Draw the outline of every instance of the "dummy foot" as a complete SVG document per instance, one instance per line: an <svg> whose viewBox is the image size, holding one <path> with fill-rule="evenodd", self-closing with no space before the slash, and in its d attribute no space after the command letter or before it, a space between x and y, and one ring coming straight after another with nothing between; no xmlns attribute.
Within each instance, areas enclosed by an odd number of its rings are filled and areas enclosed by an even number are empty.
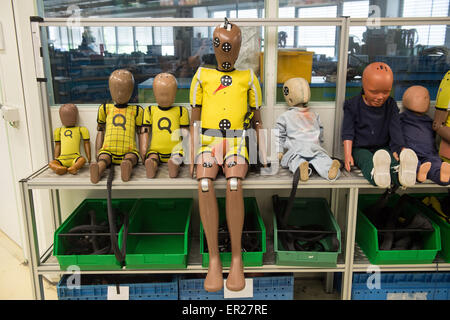
<svg viewBox="0 0 450 320"><path fill-rule="evenodd" d="M69 172L69 173L74 175L78 173L79 170L83 167L86 162L87 161L83 158L79 158L74 165L73 165L66 170Z"/></svg>
<svg viewBox="0 0 450 320"><path fill-rule="evenodd" d="M124 159L121 163L120 165L121 169L121 175L122 181L127 182L130 180L131 175L133 166L131 161Z"/></svg>
<svg viewBox="0 0 450 320"><path fill-rule="evenodd" d="M450 163L444 162L443 162L441 166L440 173L440 179L442 183L448 183L450 178Z"/></svg>
<svg viewBox="0 0 450 320"><path fill-rule="evenodd" d="M49 162L49 166L56 174L61 175L65 174L67 172L67 168L61 165L56 160Z"/></svg>
<svg viewBox="0 0 450 320"><path fill-rule="evenodd" d="M414 185L416 181L417 173L417 169L418 159L416 153L411 149L406 148L401 151L400 156L400 167L398 176L400 184L406 187L410 187Z"/></svg>
<svg viewBox="0 0 450 320"><path fill-rule="evenodd" d="M204 284L204 289L209 292L215 292L220 291L223 287L223 280L222 267L220 259L220 257L214 258L210 257L208 271Z"/></svg>
<svg viewBox="0 0 450 320"><path fill-rule="evenodd" d="M96 162L90 164L90 179L92 183L97 184L99 181L100 179L99 166L100 165Z"/></svg>
<svg viewBox="0 0 450 320"><path fill-rule="evenodd" d="M420 166L418 171L417 174L417 181L421 182L421 183L425 181L427 177L428 173L431 168L431 162L425 162Z"/></svg>
<svg viewBox="0 0 450 320"><path fill-rule="evenodd" d="M334 160L333 159L332 164L328 172L328 177L330 180L334 180L338 174L340 167L340 162L338 160Z"/></svg>
<svg viewBox="0 0 450 320"><path fill-rule="evenodd" d="M391 158L389 154L386 150L381 149L376 152L373 157L373 179L376 185L383 188L389 188L391 181L390 172L390 168Z"/></svg>
<svg viewBox="0 0 450 320"><path fill-rule="evenodd" d="M156 161L151 158L147 158L145 161L146 174L148 179L154 178L156 174L158 166Z"/></svg>
<svg viewBox="0 0 450 320"><path fill-rule="evenodd" d="M169 158L168 165L169 177L172 178L176 178L178 175L180 166L176 160L174 160L171 158L170 160Z"/></svg>
<svg viewBox="0 0 450 320"><path fill-rule="evenodd" d="M245 279L243 269L242 257L236 259L232 259L230 267L229 275L228 275L226 283L227 288L231 291L240 291L244 289L245 287Z"/></svg>
<svg viewBox="0 0 450 320"><path fill-rule="evenodd" d="M309 164L306 160L305 162L301 163L299 167L300 169L300 180L303 181L308 181L309 177Z"/></svg>

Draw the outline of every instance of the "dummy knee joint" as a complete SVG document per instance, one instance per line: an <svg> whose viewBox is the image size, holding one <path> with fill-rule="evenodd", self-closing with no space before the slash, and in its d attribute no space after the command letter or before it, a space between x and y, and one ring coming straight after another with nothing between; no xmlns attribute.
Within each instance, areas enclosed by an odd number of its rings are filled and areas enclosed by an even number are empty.
<svg viewBox="0 0 450 320"><path fill-rule="evenodd" d="M209 180L211 179L204 178L200 180L201 186L202 191L204 192L208 192L209 190Z"/></svg>
<svg viewBox="0 0 450 320"><path fill-rule="evenodd" d="M233 191L237 191L238 189L238 178L234 177L229 179L230 190Z"/></svg>

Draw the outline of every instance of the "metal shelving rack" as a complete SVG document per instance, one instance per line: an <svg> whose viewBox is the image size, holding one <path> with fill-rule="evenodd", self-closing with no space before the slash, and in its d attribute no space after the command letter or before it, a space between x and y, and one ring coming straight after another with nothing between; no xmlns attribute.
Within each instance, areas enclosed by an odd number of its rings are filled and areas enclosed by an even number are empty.
<svg viewBox="0 0 450 320"><path fill-rule="evenodd" d="M331 275L337 272L342 273L341 299L347 300L351 299L351 291L353 272L365 272L370 264L355 243L358 196L360 189L378 189L370 185L358 172L344 172L337 181L331 183L317 176L312 176L307 183L300 183L299 188L306 189L327 189L331 191L331 208L335 215L343 213L338 210L340 197L344 191L347 199L345 214L346 223L343 232L342 251L335 268L287 267L275 265L273 249L270 244L273 239L267 239L268 247L263 266L246 268L245 272L323 272ZM52 256L52 245L41 256L39 248L33 194L33 190L42 189L51 190L52 216L55 228L61 224L59 190L74 189L106 190L106 177L95 185L91 184L87 167L83 168L78 175L67 177L54 175L49 168L45 166L19 182L23 209L23 220L25 224L25 244L29 259L34 298L44 299L43 282L43 274L65 274L71 271L61 271L55 257ZM345 99L349 27L365 25L367 19L351 19L347 17L327 19L280 19L276 18L256 19L237 19L233 20L241 26L265 26L265 90L264 95L266 118L273 121L276 104L277 26L335 26L339 28L339 49L338 76L336 92L336 108L334 132L334 155L339 156L340 152L339 136L342 118L342 105ZM40 27L51 26L66 26L66 19L53 19L31 18L31 24L36 70L36 78L41 89L40 106L47 136L46 150L49 159L52 159L50 108L48 100L43 58ZM173 189L182 190L197 190L197 182L188 176L188 170L185 166L177 179L169 179L167 170L161 167L156 179L146 179L143 166L139 165L135 170L133 178L127 184L116 178L113 182L113 190ZM80 26L213 26L220 23L222 19L181 19L79 19ZM281 168L276 175L262 175L251 172L243 182L243 189L262 190L290 190L293 178L287 170ZM124 273L203 273L208 270L202 267L197 241L193 240L187 269L169 270L135 270L101 271L82 271L81 274ZM429 265L398 265L378 266L383 271L450 271L450 264L438 260ZM402 19L380 18L380 25L429 25L450 24L450 18L414 18ZM269 17L278 11L277 1L268 1L266 7ZM436 184L427 181L410 189L422 189L439 188ZM215 188L226 189L226 180L222 177L215 180ZM121 177L117 171L115 177Z"/></svg>

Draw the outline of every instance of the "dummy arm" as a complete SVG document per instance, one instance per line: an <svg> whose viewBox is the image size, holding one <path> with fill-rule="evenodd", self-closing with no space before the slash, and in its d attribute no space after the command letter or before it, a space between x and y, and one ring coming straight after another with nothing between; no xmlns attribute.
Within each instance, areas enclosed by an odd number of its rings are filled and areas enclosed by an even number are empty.
<svg viewBox="0 0 450 320"><path fill-rule="evenodd" d="M349 173L351 169L351 166L354 166L354 160L352 156L352 149L353 141L351 140L345 140L344 142L343 140L344 148L344 156L345 168Z"/></svg>
<svg viewBox="0 0 450 320"><path fill-rule="evenodd" d="M139 138L139 151L143 164L145 161L145 157L150 141L150 127L146 126L142 126L140 129Z"/></svg>
<svg viewBox="0 0 450 320"><path fill-rule="evenodd" d="M60 156L61 152L61 142L59 141L57 142L55 142L55 148L54 150L55 158L58 158Z"/></svg>
<svg viewBox="0 0 450 320"><path fill-rule="evenodd" d="M266 141L264 133L262 129L262 122L261 113L259 109L256 109L254 112L253 122L257 137L257 143L259 147L259 154L261 162L265 168L266 166L267 168L267 158L266 145Z"/></svg>
<svg viewBox="0 0 450 320"><path fill-rule="evenodd" d="M96 156L98 156L99 152L103 145L105 134L106 125L104 124L98 124L97 129L98 130L96 138L95 147Z"/></svg>
<svg viewBox="0 0 450 320"><path fill-rule="evenodd" d="M434 118L433 126L433 130L444 140L448 143L450 143L450 127L445 126L445 122L447 121L448 113L448 111L439 109L436 108Z"/></svg>
<svg viewBox="0 0 450 320"><path fill-rule="evenodd" d="M198 136L198 127L193 125L197 122L195 121L200 121L201 117L201 107L193 107L192 110L190 122L190 173L192 178L194 177L194 173L195 147L197 146L199 137Z"/></svg>
<svg viewBox="0 0 450 320"><path fill-rule="evenodd" d="M279 161L282 159L284 152L283 154L284 148L284 144L286 140L287 135L286 130L286 125L282 117L279 117L275 125L275 142L278 159Z"/></svg>
<svg viewBox="0 0 450 320"><path fill-rule="evenodd" d="M85 153L87 157L88 161L88 163L91 163L91 149L90 142L89 140L85 140L84 143L84 147Z"/></svg>

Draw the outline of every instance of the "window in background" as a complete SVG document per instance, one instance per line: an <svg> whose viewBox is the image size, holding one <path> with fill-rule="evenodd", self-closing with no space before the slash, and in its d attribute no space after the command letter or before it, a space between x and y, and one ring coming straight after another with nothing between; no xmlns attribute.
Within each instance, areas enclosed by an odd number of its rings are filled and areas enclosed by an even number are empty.
<svg viewBox="0 0 450 320"><path fill-rule="evenodd" d="M282 40L282 46L288 48L290 48L294 47L295 33L295 27L293 26L280 26L279 28L278 26L279 42L281 38L285 40ZM284 7L279 9L279 18L295 18L296 16L296 11L295 7Z"/></svg>
<svg viewBox="0 0 450 320"><path fill-rule="evenodd" d="M152 29L151 27L135 27L135 31L136 45L137 51L144 53L147 53L148 47L146 47L153 44Z"/></svg>
<svg viewBox="0 0 450 320"><path fill-rule="evenodd" d="M369 1L348 1L343 3L343 16L349 16L353 18L367 18L369 15ZM362 44L363 34L366 30L366 27L352 27L350 36L354 36L353 41L357 43Z"/></svg>

